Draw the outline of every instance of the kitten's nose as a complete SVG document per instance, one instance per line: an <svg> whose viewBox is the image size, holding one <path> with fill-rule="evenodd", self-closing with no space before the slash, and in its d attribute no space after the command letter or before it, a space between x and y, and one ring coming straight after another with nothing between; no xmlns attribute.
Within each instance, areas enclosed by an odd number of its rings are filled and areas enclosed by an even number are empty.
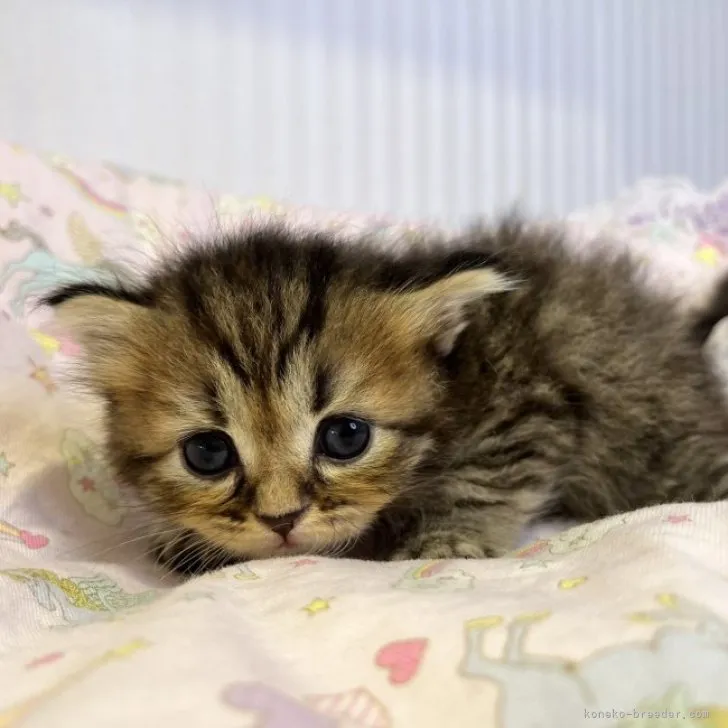
<svg viewBox="0 0 728 728"><path fill-rule="evenodd" d="M264 514L257 514L258 519L271 529L271 530L285 539L295 526L297 522L307 509L303 508L284 514L275 516Z"/></svg>

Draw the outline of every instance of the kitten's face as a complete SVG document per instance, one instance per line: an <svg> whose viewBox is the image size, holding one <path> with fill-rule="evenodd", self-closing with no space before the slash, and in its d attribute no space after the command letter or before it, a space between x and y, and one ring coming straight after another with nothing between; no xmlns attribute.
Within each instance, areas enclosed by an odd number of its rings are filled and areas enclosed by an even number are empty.
<svg viewBox="0 0 728 728"><path fill-rule="evenodd" d="M138 347L118 360L119 371L110 377L114 407L109 421L112 457L138 488L142 497L162 507L169 518L233 553L252 558L312 551L333 551L357 536L403 487L428 444L427 433L409 431L429 415L435 403L430 368L423 355L396 324L363 300L353 305L343 296L331 296L331 312L313 339L297 335L297 324L307 293L295 286L286 307L285 336L276 336L265 306L252 305L246 315L236 319L239 338L230 325L229 339L242 367L238 372L178 306L138 323L132 331ZM213 311L221 291L198 291ZM259 290L240 291L252 303ZM238 343L247 340L256 342L249 348ZM247 368L261 370L248 376Z"/></svg>
<svg viewBox="0 0 728 728"><path fill-rule="evenodd" d="M267 241L268 246L281 244L282 256L241 240L237 250L201 254L167 270L140 292L69 287L52 299L87 348L90 382L108 401L109 455L120 473L164 524L159 529L174 528L168 538L189 530L212 549L245 559L304 553L335 553L355 541L381 512L412 484L413 474L430 446L432 425L439 398L437 352L445 353L462 327L459 309L476 296L505 285L501 277L487 270L468 271L409 292L365 285L329 248L309 247L303 252L289 250L290 240Z"/></svg>

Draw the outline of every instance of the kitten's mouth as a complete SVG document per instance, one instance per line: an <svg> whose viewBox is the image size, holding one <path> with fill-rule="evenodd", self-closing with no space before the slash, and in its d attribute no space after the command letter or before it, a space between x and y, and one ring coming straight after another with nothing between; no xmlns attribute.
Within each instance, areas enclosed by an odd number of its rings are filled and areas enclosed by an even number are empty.
<svg viewBox="0 0 728 728"><path fill-rule="evenodd" d="M299 533L292 532L292 533L278 536L279 542L272 547L272 551L278 555L296 554L306 551L305 542L305 536Z"/></svg>
<svg viewBox="0 0 728 728"><path fill-rule="evenodd" d="M280 538L280 542L271 548L271 555L282 556L321 553L338 544L325 543L323 550L320 546L316 547L309 536L304 532L300 533L294 533Z"/></svg>

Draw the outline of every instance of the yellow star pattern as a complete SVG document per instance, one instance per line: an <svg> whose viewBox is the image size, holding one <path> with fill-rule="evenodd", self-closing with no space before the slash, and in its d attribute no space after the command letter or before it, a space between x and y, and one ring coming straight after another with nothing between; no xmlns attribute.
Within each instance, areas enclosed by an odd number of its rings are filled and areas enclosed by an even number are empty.
<svg viewBox="0 0 728 728"><path fill-rule="evenodd" d="M525 613L518 615L514 618L514 621L519 622L536 622L545 620L551 616L551 612L547 610L539 612L535 612Z"/></svg>
<svg viewBox="0 0 728 728"><path fill-rule="evenodd" d="M563 579L558 582L558 588L564 590L568 590L576 588L580 586L586 582L588 578L584 576L575 578Z"/></svg>
<svg viewBox="0 0 728 728"><path fill-rule="evenodd" d="M696 259L701 262L710 266L717 266L720 261L720 255L718 251L715 247L706 245L698 249L695 253Z"/></svg>
<svg viewBox="0 0 728 728"><path fill-rule="evenodd" d="M58 388L51 377L50 373L46 367L42 366L38 366L31 362L33 369L30 375L30 378L35 380L45 389L48 394L54 393Z"/></svg>
<svg viewBox="0 0 728 728"><path fill-rule="evenodd" d="M330 600L326 599L319 598L315 598L307 605L303 608L309 615L314 616L320 612L327 611L330 607Z"/></svg>
<svg viewBox="0 0 728 728"><path fill-rule="evenodd" d="M629 616L630 621L641 623L651 623L655 621L651 615L647 613L642 612L640 613L634 613Z"/></svg>
<svg viewBox="0 0 728 728"><path fill-rule="evenodd" d="M11 207L16 207L22 198L21 188L19 184L4 183L0 182L0 198L5 199Z"/></svg>
<svg viewBox="0 0 728 728"><path fill-rule="evenodd" d="M60 348L60 343L58 339L43 332L38 330L33 329L29 332L31 336L47 354L51 355L56 353Z"/></svg>
<svg viewBox="0 0 728 728"><path fill-rule="evenodd" d="M467 629L487 629L500 626L504 621L502 616L496 615L491 616L476 618L467 621L465 625Z"/></svg>

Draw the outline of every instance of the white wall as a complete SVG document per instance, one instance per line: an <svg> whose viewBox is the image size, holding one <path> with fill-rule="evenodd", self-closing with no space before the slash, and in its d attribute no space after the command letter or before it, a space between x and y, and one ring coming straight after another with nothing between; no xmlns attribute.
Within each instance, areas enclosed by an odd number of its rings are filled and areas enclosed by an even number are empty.
<svg viewBox="0 0 728 728"><path fill-rule="evenodd" d="M560 212L615 194L620 187L646 175L684 175L707 187L728 175L728 0L32 0L0 0L0 137L69 155L106 159L245 194L263 194L327 206L454 220L520 201L537 211Z"/></svg>

